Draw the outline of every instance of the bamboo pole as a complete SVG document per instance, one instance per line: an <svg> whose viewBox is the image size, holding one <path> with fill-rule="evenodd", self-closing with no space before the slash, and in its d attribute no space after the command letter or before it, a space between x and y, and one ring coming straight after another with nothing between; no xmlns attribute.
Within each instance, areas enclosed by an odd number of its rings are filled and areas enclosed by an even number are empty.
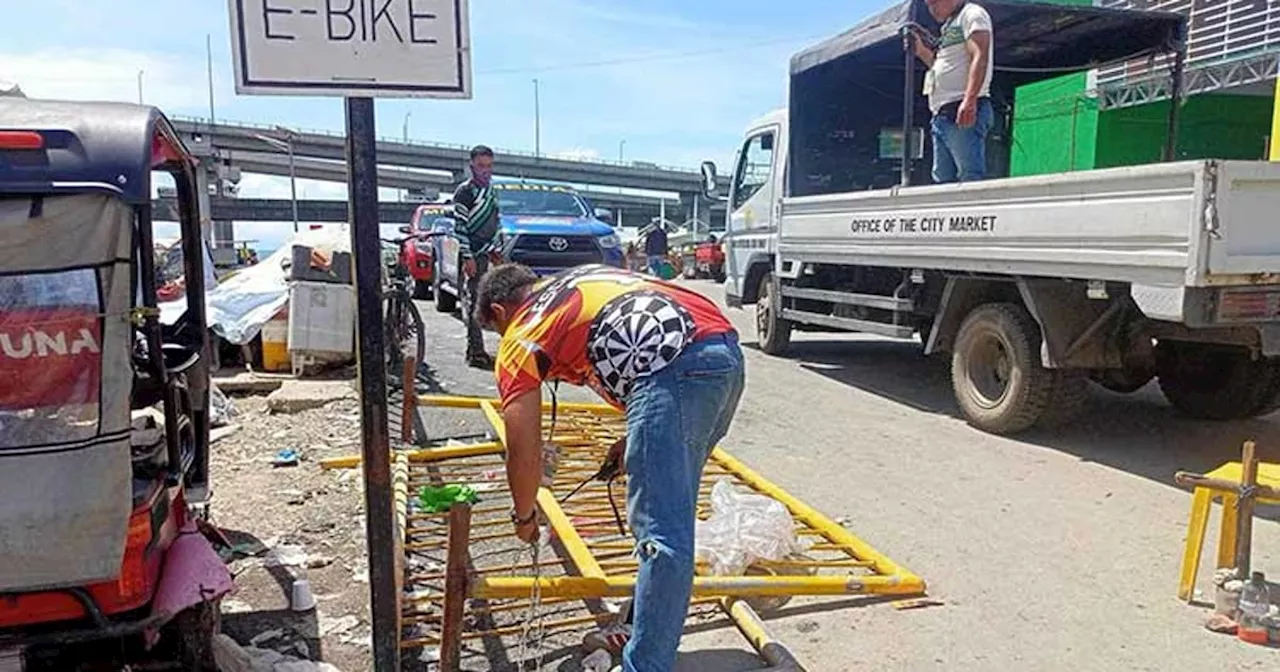
<svg viewBox="0 0 1280 672"><path fill-rule="evenodd" d="M443 617L441 640L441 669L445 672L456 672L460 669L461 647L464 626L463 619L468 590L468 552L471 509L469 504L455 503L450 510L450 521Z"/></svg>

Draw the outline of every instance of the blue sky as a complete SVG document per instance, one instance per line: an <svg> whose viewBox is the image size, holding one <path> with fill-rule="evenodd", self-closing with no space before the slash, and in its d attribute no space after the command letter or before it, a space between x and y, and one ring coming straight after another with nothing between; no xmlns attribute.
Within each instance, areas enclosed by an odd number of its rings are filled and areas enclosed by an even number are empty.
<svg viewBox="0 0 1280 672"><path fill-rule="evenodd" d="M731 159L742 129L755 117L785 103L787 60L792 52L846 28L886 3L873 0L600 0L471 0L474 98L470 101L385 99L377 102L379 136L400 137L407 113L410 138L528 150L534 149L533 78L540 79L543 153L616 159L623 140L625 159L693 167L708 157L723 165ZM340 98L237 97L233 90L227 8L225 0L0 0L5 20L0 26L0 79L16 80L31 97L137 101L140 70L144 100L174 115L208 116L205 35L212 34L217 118L340 131L344 125ZM242 184L243 196L288 196L286 180L249 175ZM311 198L343 197L343 185L302 182L301 192ZM265 233L280 227L258 224L239 227ZM603 60L624 62L586 67Z"/></svg>

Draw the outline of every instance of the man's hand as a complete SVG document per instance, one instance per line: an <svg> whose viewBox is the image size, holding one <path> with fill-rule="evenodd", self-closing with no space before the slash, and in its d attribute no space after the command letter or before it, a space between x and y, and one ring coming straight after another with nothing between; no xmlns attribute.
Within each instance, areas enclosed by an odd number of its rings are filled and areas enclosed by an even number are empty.
<svg viewBox="0 0 1280 672"><path fill-rule="evenodd" d="M539 536L539 527L537 523L537 516L533 515L529 521L522 525L517 524L515 529L516 535L520 540L526 543L533 543L537 541Z"/></svg>
<svg viewBox="0 0 1280 672"><path fill-rule="evenodd" d="M615 463L617 468L618 473L625 473L625 460L626 438L624 437L614 443L610 448L607 454L606 463Z"/></svg>
<svg viewBox="0 0 1280 672"><path fill-rule="evenodd" d="M957 111L956 124L960 127L965 128L969 128L975 125L977 113L977 102L975 98L965 97L959 106Z"/></svg>
<svg viewBox="0 0 1280 672"><path fill-rule="evenodd" d="M462 265L462 270L465 277L469 278L474 277L477 268L475 260L472 258L464 258Z"/></svg>
<svg viewBox="0 0 1280 672"><path fill-rule="evenodd" d="M913 50L916 56L928 66L932 67L936 54L931 45L933 40L931 36L920 26L912 24L907 27L910 32Z"/></svg>

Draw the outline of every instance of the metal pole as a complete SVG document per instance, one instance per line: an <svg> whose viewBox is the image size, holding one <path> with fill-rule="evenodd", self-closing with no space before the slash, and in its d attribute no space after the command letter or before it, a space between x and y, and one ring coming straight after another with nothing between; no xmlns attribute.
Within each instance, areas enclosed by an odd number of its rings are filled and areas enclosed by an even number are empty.
<svg viewBox="0 0 1280 672"><path fill-rule="evenodd" d="M914 121L915 91L915 57L911 31L903 27L904 73L902 119L902 158L900 178L900 186L910 186L912 177L912 141ZM915 3L912 3L909 12L908 21L914 21Z"/></svg>
<svg viewBox="0 0 1280 672"><path fill-rule="evenodd" d="M533 78L534 91L535 113L535 157L540 157L540 111L539 88L539 79Z"/></svg>
<svg viewBox="0 0 1280 672"><path fill-rule="evenodd" d="M143 87L143 81L144 71L140 69L137 74L137 84L138 104L140 105L144 104Z"/></svg>
<svg viewBox="0 0 1280 672"><path fill-rule="evenodd" d="M409 140L409 122L411 115L411 111L405 113L403 123L402 133L403 137L403 143L408 146ZM400 200L403 202L408 200L408 189L406 188L400 190Z"/></svg>
<svg viewBox="0 0 1280 672"><path fill-rule="evenodd" d="M379 236L376 142L374 101L371 97L346 98L346 122L350 231L354 258L357 305L358 373L361 404L362 461L365 483L367 546L370 577L373 665L376 672L398 672L400 668L397 625L396 536L392 496L384 342L381 299L381 245Z"/></svg>
<svg viewBox="0 0 1280 672"><path fill-rule="evenodd" d="M207 78L208 82L209 120L211 126L215 124L215 105L212 50L211 43L211 35L206 33Z"/></svg>
<svg viewBox="0 0 1280 672"><path fill-rule="evenodd" d="M618 159L619 163L624 163L624 149L626 142L625 138L619 141L619 146Z"/></svg>
<svg viewBox="0 0 1280 672"><path fill-rule="evenodd" d="M295 161L293 147L293 135L288 135L286 144L289 162L289 172L291 192L291 200L293 223L295 233L299 232L299 223L298 200L296 184Z"/></svg>
<svg viewBox="0 0 1280 672"><path fill-rule="evenodd" d="M1180 109L1183 98L1187 29L1185 19L1178 27L1176 36L1177 44L1172 72L1170 103L1166 140L1162 159L1167 162L1175 160L1178 136L1178 129Z"/></svg>
<svg viewBox="0 0 1280 672"><path fill-rule="evenodd" d="M699 211L700 194L695 193L693 197L693 208L692 206L695 232L695 236L700 228Z"/></svg>

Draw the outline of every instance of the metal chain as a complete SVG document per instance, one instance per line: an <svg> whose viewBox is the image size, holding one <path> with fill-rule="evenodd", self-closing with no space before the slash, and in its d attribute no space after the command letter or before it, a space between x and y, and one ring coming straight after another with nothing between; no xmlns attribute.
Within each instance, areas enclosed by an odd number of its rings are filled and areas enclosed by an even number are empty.
<svg viewBox="0 0 1280 672"><path fill-rule="evenodd" d="M530 545L533 584L531 589L529 609L523 624L517 656L519 660L520 669L524 669L529 655L528 647L532 639L534 645L536 657L534 670L541 670L544 656L543 640L545 636L544 616L541 612L541 584L540 547L539 540L535 539Z"/></svg>

